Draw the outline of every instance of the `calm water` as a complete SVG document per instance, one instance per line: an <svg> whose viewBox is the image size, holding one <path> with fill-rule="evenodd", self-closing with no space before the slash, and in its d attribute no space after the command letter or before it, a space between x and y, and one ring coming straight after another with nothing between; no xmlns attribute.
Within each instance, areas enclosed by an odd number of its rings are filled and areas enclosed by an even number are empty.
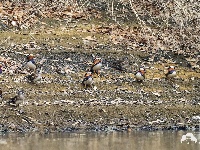
<svg viewBox="0 0 200 150"><path fill-rule="evenodd" d="M185 142L181 143L181 137L188 132L178 131L160 131L156 132L140 131L134 131L125 133L120 132L98 133L93 132L81 133L55 133L47 135L42 135L34 133L28 134L10 134L0 135L0 150L200 150L200 132L192 132L194 136L197 140L197 142L189 142L191 143Z"/></svg>

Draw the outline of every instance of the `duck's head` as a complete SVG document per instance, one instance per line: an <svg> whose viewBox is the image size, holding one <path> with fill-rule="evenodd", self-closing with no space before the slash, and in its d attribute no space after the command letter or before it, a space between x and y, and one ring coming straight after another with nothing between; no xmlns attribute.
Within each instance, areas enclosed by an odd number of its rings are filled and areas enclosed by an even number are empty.
<svg viewBox="0 0 200 150"><path fill-rule="evenodd" d="M85 77L87 77L92 76L92 72L86 72L84 76Z"/></svg>
<svg viewBox="0 0 200 150"><path fill-rule="evenodd" d="M168 68L168 72L169 71L175 70L175 66L169 66Z"/></svg>
<svg viewBox="0 0 200 150"><path fill-rule="evenodd" d="M140 67L139 69L139 73L140 72L143 74L147 73L146 72L145 68L144 67Z"/></svg>
<svg viewBox="0 0 200 150"><path fill-rule="evenodd" d="M27 59L28 57L28 60L31 60L35 57L33 56L35 55L32 54L28 55Z"/></svg>
<svg viewBox="0 0 200 150"><path fill-rule="evenodd" d="M24 90L19 90L18 93L18 95L24 95Z"/></svg>
<svg viewBox="0 0 200 150"><path fill-rule="evenodd" d="M102 61L100 57L99 59L98 57L94 59L93 63L96 64Z"/></svg>

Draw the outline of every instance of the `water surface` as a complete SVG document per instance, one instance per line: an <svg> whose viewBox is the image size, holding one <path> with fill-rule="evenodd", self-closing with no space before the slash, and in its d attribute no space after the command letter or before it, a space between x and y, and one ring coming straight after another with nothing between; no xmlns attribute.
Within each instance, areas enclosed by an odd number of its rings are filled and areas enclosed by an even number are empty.
<svg viewBox="0 0 200 150"><path fill-rule="evenodd" d="M106 133L98 132L68 133L54 133L43 135L35 133L23 134L16 133L2 134L0 137L0 150L200 150L200 132L191 132L197 140L196 143L189 140L181 143L181 139L183 135L189 132L179 131L155 131L151 132L147 131L133 131L131 132L110 132Z"/></svg>

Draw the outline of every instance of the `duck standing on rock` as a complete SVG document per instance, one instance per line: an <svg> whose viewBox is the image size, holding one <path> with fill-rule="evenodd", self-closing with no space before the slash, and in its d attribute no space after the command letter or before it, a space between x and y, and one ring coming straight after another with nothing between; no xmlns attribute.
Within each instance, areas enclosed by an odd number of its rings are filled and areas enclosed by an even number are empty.
<svg viewBox="0 0 200 150"><path fill-rule="evenodd" d="M90 86L91 86L91 85L93 82L92 73L91 72L87 72L85 75L83 80L82 83L85 87Z"/></svg>
<svg viewBox="0 0 200 150"><path fill-rule="evenodd" d="M138 71L135 73L135 77L138 82L142 82L145 78L145 75L146 71L144 67L140 67Z"/></svg>
<svg viewBox="0 0 200 150"><path fill-rule="evenodd" d="M27 65L30 70L35 70L36 68L36 64L34 59L34 55L32 54L30 54L27 58Z"/></svg>
<svg viewBox="0 0 200 150"><path fill-rule="evenodd" d="M168 68L168 72L165 74L168 79L176 77L176 71L174 66L169 66Z"/></svg>
<svg viewBox="0 0 200 150"><path fill-rule="evenodd" d="M92 65L90 70L92 74L95 73L98 75L100 70L101 70L102 65L102 61L101 58L95 58L93 62L93 65Z"/></svg>
<svg viewBox="0 0 200 150"><path fill-rule="evenodd" d="M19 93L14 97L10 99L7 103L8 104L12 106L19 106L19 104L21 104L24 100L25 99L24 92L25 91L21 90L17 92Z"/></svg>

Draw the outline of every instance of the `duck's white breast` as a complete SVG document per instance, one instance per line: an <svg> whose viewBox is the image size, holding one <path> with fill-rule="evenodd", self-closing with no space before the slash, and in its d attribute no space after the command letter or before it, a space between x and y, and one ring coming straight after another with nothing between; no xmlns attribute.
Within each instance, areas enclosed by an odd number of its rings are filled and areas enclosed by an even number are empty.
<svg viewBox="0 0 200 150"><path fill-rule="evenodd" d="M96 64L94 67L93 65L93 70L97 70L101 69L102 65L102 63L100 63Z"/></svg>
<svg viewBox="0 0 200 150"><path fill-rule="evenodd" d="M172 78L176 76L176 72L175 70L172 74L168 74L167 76L168 78Z"/></svg>
<svg viewBox="0 0 200 150"><path fill-rule="evenodd" d="M137 80L144 80L144 76L141 76L143 75L139 72L137 72L135 76Z"/></svg>
<svg viewBox="0 0 200 150"><path fill-rule="evenodd" d="M36 69L36 65L34 65L30 60L27 64L27 66L31 69Z"/></svg>
<svg viewBox="0 0 200 150"><path fill-rule="evenodd" d="M90 78L87 79L89 80L84 81L85 86L86 85L89 85L93 83L93 80L91 76Z"/></svg>

